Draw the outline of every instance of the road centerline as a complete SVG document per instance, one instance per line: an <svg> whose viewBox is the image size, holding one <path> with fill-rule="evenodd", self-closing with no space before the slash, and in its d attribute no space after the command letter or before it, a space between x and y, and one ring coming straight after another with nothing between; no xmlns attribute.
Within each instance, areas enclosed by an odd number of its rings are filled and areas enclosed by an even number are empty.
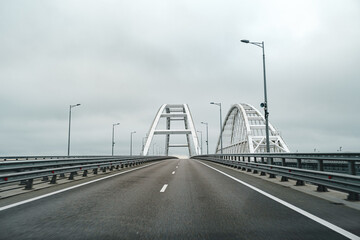
<svg viewBox="0 0 360 240"><path fill-rule="evenodd" d="M211 166L200 161L196 160L198 162L232 179L236 181L241 184L242 184L263 195L275 201L292 210L297 212L306 217L342 235L350 239L356 240L360 240L360 237L337 226L327 221L308 212L289 203L270 194L247 183L234 177Z"/></svg>
<svg viewBox="0 0 360 240"><path fill-rule="evenodd" d="M163 184L165 185L161 188L160 193L161 193L165 192L167 187L168 187L168 184Z"/></svg>

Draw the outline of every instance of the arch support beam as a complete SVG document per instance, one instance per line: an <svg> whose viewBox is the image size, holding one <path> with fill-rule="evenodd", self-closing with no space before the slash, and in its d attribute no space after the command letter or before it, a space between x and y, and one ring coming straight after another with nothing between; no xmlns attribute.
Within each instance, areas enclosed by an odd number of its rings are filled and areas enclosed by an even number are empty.
<svg viewBox="0 0 360 240"><path fill-rule="evenodd" d="M223 143L223 153L233 154L236 153L259 153L266 152L266 129L264 116L255 108L249 104L243 103L238 104L234 104L228 112L222 127ZM286 144L280 135L273 126L269 123L270 152L290 152ZM220 138L219 138L216 149L216 153L220 153Z"/></svg>
<svg viewBox="0 0 360 240"><path fill-rule="evenodd" d="M163 104L159 109L149 130L143 152L143 155L148 155L150 147L152 143L154 135L165 135L165 153L167 156L169 152L169 148L176 147L176 148L183 147L187 147L190 155L200 155L201 152L196 131L189 108L187 104ZM186 135L186 143L170 144L170 139L171 135ZM183 121L184 125L184 129L172 129L172 121ZM165 129L159 129L159 123L162 118L166 119Z"/></svg>

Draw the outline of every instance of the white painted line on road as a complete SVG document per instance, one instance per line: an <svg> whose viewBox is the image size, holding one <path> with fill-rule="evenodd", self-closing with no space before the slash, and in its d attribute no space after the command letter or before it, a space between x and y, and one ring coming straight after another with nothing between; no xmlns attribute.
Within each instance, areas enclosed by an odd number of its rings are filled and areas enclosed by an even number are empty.
<svg viewBox="0 0 360 240"><path fill-rule="evenodd" d="M137 170L143 168L156 164L160 163L158 162L157 162L144 166L132 169L122 172L108 176L101 178L97 179L84 183L60 190L46 194L36 197L22 201L8 205L1 207L0 206L0 211L2 211L11 208L27 203L41 199L47 197L60 193L73 189L86 185L96 182L106 179L110 178L123 174Z"/></svg>
<svg viewBox="0 0 360 240"><path fill-rule="evenodd" d="M161 192L165 192L166 188L167 188L168 184L164 184L164 185L160 191Z"/></svg>
<svg viewBox="0 0 360 240"><path fill-rule="evenodd" d="M178 166L175 167L178 168Z"/></svg>
<svg viewBox="0 0 360 240"><path fill-rule="evenodd" d="M293 205L272 195L253 186L234 177L217 169L202 162L198 161L200 163L224 175L242 184L275 201L307 217L332 230L350 239L355 240L360 240L360 237L349 232L331 223L312 214Z"/></svg>
<svg viewBox="0 0 360 240"><path fill-rule="evenodd" d="M173 171L172 173L174 176L175 172L175 171Z"/></svg>

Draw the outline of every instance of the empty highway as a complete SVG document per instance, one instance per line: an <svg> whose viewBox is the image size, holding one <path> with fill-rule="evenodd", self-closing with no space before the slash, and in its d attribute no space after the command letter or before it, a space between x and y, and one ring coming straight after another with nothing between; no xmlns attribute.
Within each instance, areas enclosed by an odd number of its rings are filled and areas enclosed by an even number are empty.
<svg viewBox="0 0 360 240"><path fill-rule="evenodd" d="M212 163L189 159L174 159L155 162L121 170L112 175L99 176L96 181L89 178L86 183L80 181L28 193L0 201L0 239L168 239L320 239L360 239L360 212L342 205L337 205L325 200L245 174L240 171Z"/></svg>

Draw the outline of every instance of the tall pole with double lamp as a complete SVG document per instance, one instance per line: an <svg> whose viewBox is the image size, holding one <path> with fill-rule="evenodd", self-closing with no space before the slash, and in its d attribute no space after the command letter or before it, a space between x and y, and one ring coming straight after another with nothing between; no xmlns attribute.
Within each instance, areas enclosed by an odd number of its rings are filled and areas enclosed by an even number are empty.
<svg viewBox="0 0 360 240"><path fill-rule="evenodd" d="M70 141L71 125L71 112L72 108L82 105L80 104L76 104L74 105L70 105L69 108L69 121L68 136L68 154L66 155L70 156Z"/></svg>
<svg viewBox="0 0 360 240"><path fill-rule="evenodd" d="M130 133L130 156L132 156L132 139L133 139L132 135L137 132L135 131L134 131Z"/></svg>
<svg viewBox="0 0 360 240"><path fill-rule="evenodd" d="M209 149L208 144L209 146L208 141L208 123L206 122L202 122L200 123L206 125L206 140L207 150L207 154L209 154Z"/></svg>
<svg viewBox="0 0 360 240"><path fill-rule="evenodd" d="M266 131L266 152L270 152L269 130L268 115L269 115L268 108L267 94L266 79L265 62L265 58L264 41L260 42L252 42L248 40L241 40L241 42L246 43L252 44L261 48L262 48L263 56L263 68L264 86L264 102L259 105L264 108L265 119Z"/></svg>
<svg viewBox="0 0 360 240"><path fill-rule="evenodd" d="M220 108L220 139L221 147L220 151L222 155L223 153L223 144L222 129L222 112L221 103L210 102L210 104L219 106Z"/></svg>
<svg viewBox="0 0 360 240"><path fill-rule="evenodd" d="M121 124L119 123L114 123L116 124L112 124L112 157L114 154L114 147L115 143L114 138L114 127Z"/></svg>

